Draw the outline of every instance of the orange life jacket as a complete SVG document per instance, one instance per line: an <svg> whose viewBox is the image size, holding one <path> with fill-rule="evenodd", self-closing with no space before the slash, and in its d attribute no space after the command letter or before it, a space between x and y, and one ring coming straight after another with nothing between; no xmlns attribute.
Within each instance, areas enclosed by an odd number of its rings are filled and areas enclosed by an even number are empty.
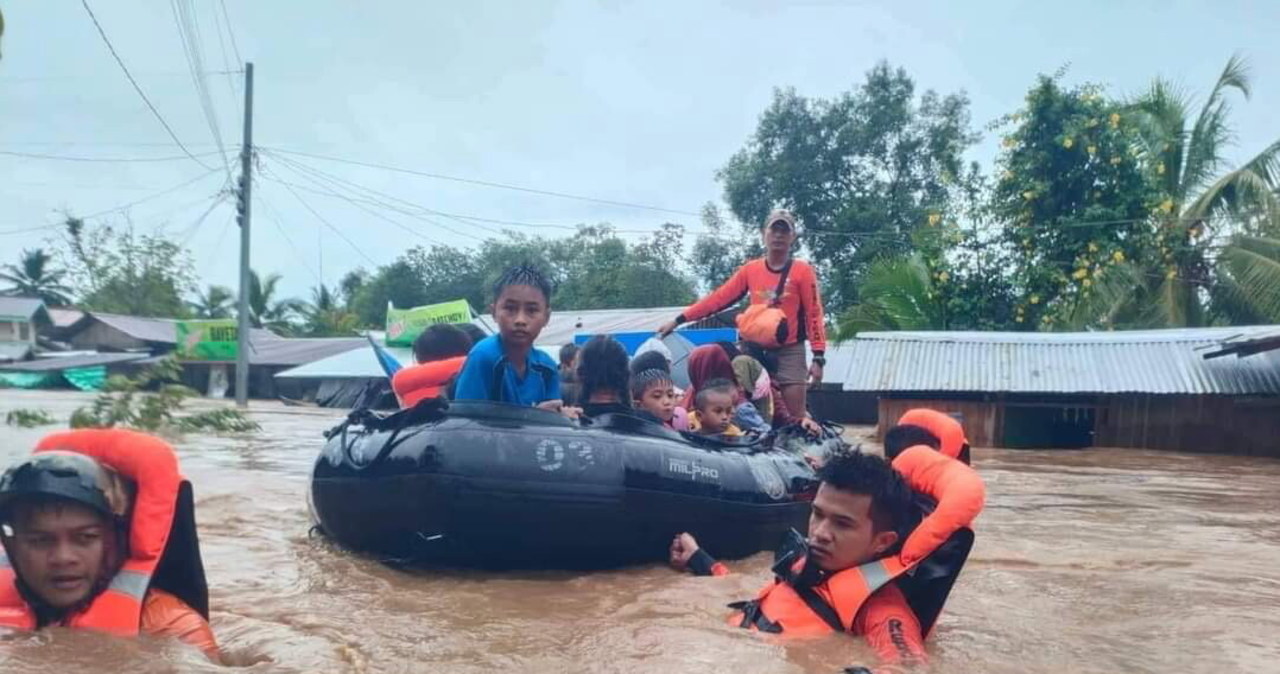
<svg viewBox="0 0 1280 674"><path fill-rule="evenodd" d="M892 462L911 488L936 500L937 506L906 539L897 554L832 574L822 582L809 587L798 587L783 579L777 579L761 591L754 600L730 605L737 610L728 621L741 627L802 638L849 631L860 610L874 592L911 570L956 534L972 536L967 528L981 511L985 500L985 488L978 474L967 466L926 446L915 446L904 451ZM804 566L801 558L791 569L796 573Z"/></svg>
<svg viewBox="0 0 1280 674"><path fill-rule="evenodd" d="M138 636L144 602L153 575L165 549L173 522L180 487L183 482L175 453L168 444L156 437L124 429L93 429L50 434L37 445L35 452L58 450L80 453L95 459L135 482L137 489L129 531L129 556L106 590L97 596L86 609L70 617L65 626L103 632L125 637ZM0 563L0 626L27 631L36 629L35 613L18 592L15 572L6 556Z"/></svg>
<svg viewBox="0 0 1280 674"><path fill-rule="evenodd" d="M924 408L916 408L907 411L898 421L898 425L913 425L923 428L931 433L941 441L940 451L948 456L961 460L967 464L971 463L968 456L968 444L962 424L950 415L935 410Z"/></svg>
<svg viewBox="0 0 1280 674"><path fill-rule="evenodd" d="M427 362L403 368L395 373L392 378L392 387L400 401L403 409L415 406L421 400L440 396L449 382L457 376L466 360L466 355L442 360Z"/></svg>

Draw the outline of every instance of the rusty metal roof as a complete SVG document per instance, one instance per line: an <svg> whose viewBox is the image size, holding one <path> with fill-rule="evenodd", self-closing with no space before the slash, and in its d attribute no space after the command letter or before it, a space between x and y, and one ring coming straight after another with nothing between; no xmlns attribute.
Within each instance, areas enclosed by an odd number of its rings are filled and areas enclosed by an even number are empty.
<svg viewBox="0 0 1280 674"><path fill-rule="evenodd" d="M829 373L841 381L843 390L865 392L1115 393L1266 395L1280 395L1280 352L1254 358L1205 360L1204 355L1224 340L1273 333L1279 326L1246 327L1074 333L924 332L865 332L838 347L842 369Z"/></svg>

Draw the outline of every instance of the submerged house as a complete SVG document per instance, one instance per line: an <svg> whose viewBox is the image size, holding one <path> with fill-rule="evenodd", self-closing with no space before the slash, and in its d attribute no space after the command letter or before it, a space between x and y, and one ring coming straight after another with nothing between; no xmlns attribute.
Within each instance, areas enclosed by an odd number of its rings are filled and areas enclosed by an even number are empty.
<svg viewBox="0 0 1280 674"><path fill-rule="evenodd" d="M1226 344L1255 345L1253 340L1269 336L1280 345L1280 327L1247 327L1075 333L923 332L867 332L842 345L842 390L876 397L880 433L913 406L927 406L960 416L971 444L978 446L1025 448L1058 448L1105 446L1280 456L1280 351L1270 350L1247 357L1205 358Z"/></svg>
<svg viewBox="0 0 1280 674"><path fill-rule="evenodd" d="M0 362L22 361L32 354L37 345L37 334L49 328L51 321L49 313L41 299L24 297L0 297Z"/></svg>

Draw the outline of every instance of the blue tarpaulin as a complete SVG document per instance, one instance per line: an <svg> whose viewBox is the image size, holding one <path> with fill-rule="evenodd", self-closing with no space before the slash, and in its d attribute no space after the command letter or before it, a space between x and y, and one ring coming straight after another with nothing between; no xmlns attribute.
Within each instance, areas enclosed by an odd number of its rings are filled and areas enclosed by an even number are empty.
<svg viewBox="0 0 1280 674"><path fill-rule="evenodd" d="M737 342L738 337L736 329L728 328L715 328L713 329L679 330L675 334L683 337L695 347L721 341ZM607 333L623 345L629 356L633 356L638 348L648 339L655 335L651 330L646 332L629 332ZM592 334L575 334L574 343L581 346L593 336Z"/></svg>

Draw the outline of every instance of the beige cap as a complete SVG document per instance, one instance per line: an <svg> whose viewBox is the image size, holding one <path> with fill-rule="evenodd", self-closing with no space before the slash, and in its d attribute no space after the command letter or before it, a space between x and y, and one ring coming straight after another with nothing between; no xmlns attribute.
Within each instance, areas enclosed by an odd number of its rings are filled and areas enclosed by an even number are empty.
<svg viewBox="0 0 1280 674"><path fill-rule="evenodd" d="M793 232L796 231L796 218L791 212L785 209L774 209L765 220L762 229L766 229L771 227L775 224L779 222L785 223Z"/></svg>

